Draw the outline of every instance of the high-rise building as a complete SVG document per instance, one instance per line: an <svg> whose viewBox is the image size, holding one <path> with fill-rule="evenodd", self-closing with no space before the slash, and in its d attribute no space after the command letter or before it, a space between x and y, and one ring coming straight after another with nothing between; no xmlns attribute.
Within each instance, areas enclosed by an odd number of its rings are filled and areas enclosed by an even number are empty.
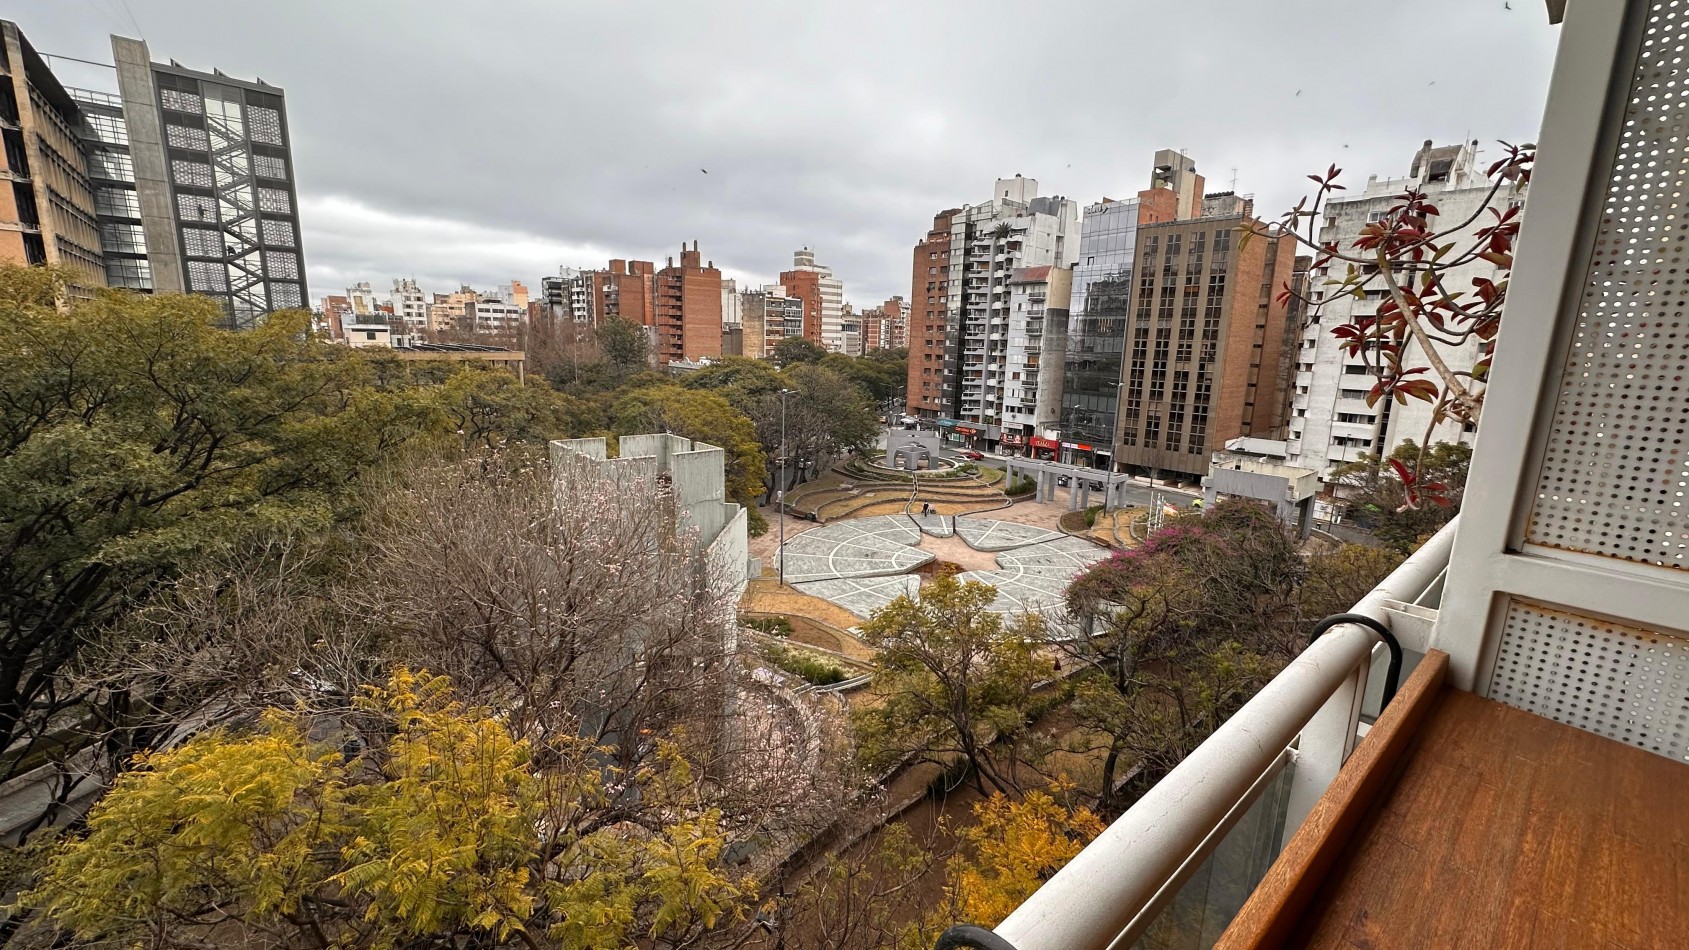
<svg viewBox="0 0 1689 950"><path fill-rule="evenodd" d="M597 272L563 266L556 277L546 277L542 279L542 295L547 315L554 320L568 320L576 324L590 324L594 322L592 285Z"/></svg>
<svg viewBox="0 0 1689 950"><path fill-rule="evenodd" d="M1060 432L1066 456L1083 464L1106 464L1113 451L1123 367L1126 327L1133 288L1138 228L1143 225L1188 218L1199 212L1203 181L1191 158L1171 149L1155 153L1149 187L1128 200L1105 199L1085 207L1074 274L1070 316L1065 326L1046 321L1046 346L1062 356L1060 369L1053 365L1040 381L1049 388L1041 404L1047 413L1037 420L1039 427Z"/></svg>
<svg viewBox="0 0 1689 950"><path fill-rule="evenodd" d="M839 351L842 347L843 283L833 276L831 269L816 263L814 252L807 247L794 252L794 268L780 273L780 282L788 295L803 299L805 308L805 338L830 351Z"/></svg>
<svg viewBox="0 0 1689 950"><path fill-rule="evenodd" d="M0 191L0 260L28 265L47 264L62 266L72 274L68 293L81 297L107 284L96 198L85 153L85 142L96 136L78 101L62 86L16 25L9 21L0 21L0 136L4 142L0 163L7 184ZM104 121L97 126L110 138L122 137Z"/></svg>
<svg viewBox="0 0 1689 950"><path fill-rule="evenodd" d="M464 317L458 328L465 332L480 334L511 332L518 328L527 314L527 304L525 290L519 295L520 303L514 301L508 285L497 292L477 294L463 304Z"/></svg>
<svg viewBox="0 0 1689 950"><path fill-rule="evenodd" d="M1266 231L1247 199L1228 193L1204 197L1199 218L1141 225L1137 231L1131 313L1126 326L1128 351L1120 394L1120 411L1112 468L1155 476L1198 478L1208 471L1210 454L1236 436L1271 436L1282 422L1281 381L1278 376L1287 310L1276 289L1292 275L1295 246L1292 238L1271 236L1239 240L1241 230Z"/></svg>
<svg viewBox="0 0 1689 950"><path fill-rule="evenodd" d="M775 346L784 339L803 336L805 314L803 300L787 295L782 285L764 285L759 291L745 291L740 294L743 335L742 355L754 358L764 358L771 354Z"/></svg>
<svg viewBox="0 0 1689 950"><path fill-rule="evenodd" d="M143 41L113 35L112 42L128 162L116 169L121 175L132 168L134 206L116 192L129 190L115 185L108 207L137 214L110 216L112 240L134 259L145 253L153 289L162 292L189 292L210 296L222 305L231 329L249 328L271 311L302 306L308 298L297 215L298 206L283 90L258 80L250 81L153 62ZM117 229L116 224L133 219L139 224Z"/></svg>
<svg viewBox="0 0 1689 950"><path fill-rule="evenodd" d="M950 232L942 261L932 234L916 248L914 298L923 300L922 284L929 285L929 295L944 302L943 339L939 339L936 319L923 326L919 361L913 351L910 360L910 410L939 418L941 427L965 427L976 441L989 445L999 440L1010 373L1007 364L1011 317L1009 280L1016 268L1044 266L1070 267L1078 248L1080 215L1077 203L1061 196L1039 197L1037 180L1018 175L996 181L991 199L958 211L941 213L934 222L948 221ZM917 402L917 386L931 386L936 378L940 389L922 389Z"/></svg>
<svg viewBox="0 0 1689 950"><path fill-rule="evenodd" d="M413 278L394 279L391 299L396 323L400 324L403 332L409 335L421 334L428 329L428 307L426 298Z"/></svg>
<svg viewBox="0 0 1689 950"><path fill-rule="evenodd" d="M447 294L434 293L428 308L428 327L431 333L455 332L471 326L466 320L468 306L479 299L479 294L467 285L460 285L459 291Z"/></svg>
<svg viewBox="0 0 1689 950"><path fill-rule="evenodd" d="M514 280L507 284L500 285L498 289L498 295L502 301L515 307L525 312L529 301L529 294L528 289L522 282Z"/></svg>
<svg viewBox="0 0 1689 950"><path fill-rule="evenodd" d="M646 327L653 326L654 263L647 261L611 259L606 270L588 272L591 276L591 305L592 321L595 325L607 318L618 317Z"/></svg>
<svg viewBox="0 0 1689 950"><path fill-rule="evenodd" d="M721 355L722 317L722 277L712 262L703 262L695 240L690 250L682 246L679 265L670 257L667 265L655 274L652 328L656 361L660 366L683 360L690 361Z"/></svg>
<svg viewBox="0 0 1689 950"><path fill-rule="evenodd" d="M1009 279L1009 302L999 443L1007 451L1021 451L1030 446L1030 439L1037 434L1038 420L1053 415L1059 407L1049 405L1053 399L1059 401L1059 383L1063 352L1059 341L1048 340L1047 327L1065 326L1069 317L1073 270L1068 267L1042 265L1014 269Z"/></svg>
<svg viewBox="0 0 1689 950"><path fill-rule="evenodd" d="M963 210L954 208L937 213L926 237L915 245L913 252L911 305L908 321L908 380L906 390L906 412L927 419L936 419L950 413L954 380L945 376L945 356L951 336L948 317L949 261L953 221Z"/></svg>
<svg viewBox="0 0 1689 950"><path fill-rule="evenodd" d="M351 304L352 312L359 317L369 316L377 312L379 308L379 304L370 282L364 281L355 284L347 289L346 295Z"/></svg>
<svg viewBox="0 0 1689 950"><path fill-rule="evenodd" d="M1432 406L1417 399L1403 405L1386 398L1369 407L1364 400L1376 379L1363 354L1346 354L1330 331L1358 314L1373 313L1389 293L1377 279L1364 288L1364 300L1349 296L1321 300L1327 269L1348 267L1336 262L1309 275L1310 294L1318 307L1318 321L1301 329L1285 454L1290 465L1327 472L1366 453L1387 455L1408 438L1421 443L1472 441L1473 432L1457 420L1432 425ZM1524 201L1523 193L1506 187L1491 194L1491 185L1477 159L1476 142L1436 147L1428 139L1413 159L1406 179L1369 178L1364 190L1329 201L1319 239L1348 253L1364 227L1382 219L1408 187L1422 189L1440 212L1433 226L1469 222L1452 240L1460 247L1470 246L1472 233L1495 219L1484 211L1486 199L1497 212ZM1444 283L1453 290L1470 289L1472 277L1495 279L1498 271L1490 261L1475 259L1448 270ZM1461 346L1439 346L1438 353L1454 372L1470 372L1487 345L1470 339ZM1421 348L1411 340L1403 358L1403 366L1426 366Z"/></svg>
<svg viewBox="0 0 1689 950"><path fill-rule="evenodd" d="M880 305L866 310L862 313L863 345L865 351L896 349L907 345L907 312L901 295L890 298Z"/></svg>

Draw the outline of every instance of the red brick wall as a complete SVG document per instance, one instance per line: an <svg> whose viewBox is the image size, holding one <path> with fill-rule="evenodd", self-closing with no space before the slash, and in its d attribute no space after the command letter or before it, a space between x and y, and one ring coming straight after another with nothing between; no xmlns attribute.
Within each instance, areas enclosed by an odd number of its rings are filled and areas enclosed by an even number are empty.
<svg viewBox="0 0 1689 950"><path fill-rule="evenodd" d="M914 413L922 410L942 415L948 412L943 391L943 364L946 309L943 298L948 292L948 261L951 239L950 232L952 217L961 209L951 209L935 215L933 227L924 240L916 244L912 253L912 280L907 333L909 350L906 400L907 412Z"/></svg>

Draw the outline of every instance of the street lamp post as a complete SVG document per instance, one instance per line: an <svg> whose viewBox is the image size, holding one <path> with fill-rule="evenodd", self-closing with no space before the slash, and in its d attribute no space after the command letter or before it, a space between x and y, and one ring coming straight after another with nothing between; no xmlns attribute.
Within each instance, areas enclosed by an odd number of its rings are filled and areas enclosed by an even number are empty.
<svg viewBox="0 0 1689 950"><path fill-rule="evenodd" d="M787 483L787 463L789 455L786 437L786 415L787 407L786 398L795 391L783 388L779 393L781 412L780 435L779 479L777 494L780 520L779 527L779 549L777 557L779 582L784 587L784 569L786 513L785 498Z"/></svg>

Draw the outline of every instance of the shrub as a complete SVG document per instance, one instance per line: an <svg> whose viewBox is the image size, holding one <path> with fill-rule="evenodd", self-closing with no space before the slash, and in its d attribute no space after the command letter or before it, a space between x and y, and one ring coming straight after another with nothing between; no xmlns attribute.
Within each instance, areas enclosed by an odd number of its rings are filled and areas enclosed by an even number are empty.
<svg viewBox="0 0 1689 950"><path fill-rule="evenodd" d="M781 646L771 646L766 653L770 662L787 672L797 676L815 686L826 686L841 682L848 678L846 672L839 666L810 654L797 651Z"/></svg>
<svg viewBox="0 0 1689 950"><path fill-rule="evenodd" d="M1087 508L1084 515L1086 528L1090 528L1094 527L1098 516L1103 510L1103 506L1098 505Z"/></svg>
<svg viewBox="0 0 1689 950"><path fill-rule="evenodd" d="M741 618L742 625L767 635L783 638L789 638L793 632L792 624L787 617L768 617L766 618Z"/></svg>

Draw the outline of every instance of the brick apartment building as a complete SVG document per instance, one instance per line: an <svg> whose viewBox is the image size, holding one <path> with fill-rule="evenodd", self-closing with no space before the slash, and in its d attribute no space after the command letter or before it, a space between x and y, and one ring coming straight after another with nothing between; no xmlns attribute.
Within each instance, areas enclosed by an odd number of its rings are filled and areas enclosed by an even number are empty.
<svg viewBox="0 0 1689 950"><path fill-rule="evenodd" d="M945 357L948 337L947 298L949 291L948 271L954 218L964 211L960 208L951 208L934 215L932 228L913 250L912 293L907 321L907 337L909 349L906 412L933 418L945 415L954 401L953 391L956 380L945 377Z"/></svg>
<svg viewBox="0 0 1689 950"><path fill-rule="evenodd" d="M866 309L861 315L863 352L894 349L908 345L908 316L903 297L899 295L891 297L879 306Z"/></svg>
<svg viewBox="0 0 1689 950"><path fill-rule="evenodd" d="M651 326L653 321L654 263L646 261L612 259L605 270L584 272L590 281L591 323L595 325L610 317L620 317L644 326Z"/></svg>
<svg viewBox="0 0 1689 950"><path fill-rule="evenodd" d="M1284 403L1280 372L1287 311L1274 289L1292 277L1295 242L1272 237L1239 241L1241 227L1262 228L1248 200L1226 193L1205 197L1200 218L1139 226L1137 235L1135 278L1126 338L1127 350L1120 391L1115 464L1124 470L1195 479L1207 472L1211 453L1237 436L1270 436L1283 425Z"/></svg>
<svg viewBox="0 0 1689 950"><path fill-rule="evenodd" d="M652 330L655 356L658 364L722 355L722 325L723 317L721 272L710 262L703 262L695 240L690 251L683 244L679 265L671 256L666 266L655 274Z"/></svg>

